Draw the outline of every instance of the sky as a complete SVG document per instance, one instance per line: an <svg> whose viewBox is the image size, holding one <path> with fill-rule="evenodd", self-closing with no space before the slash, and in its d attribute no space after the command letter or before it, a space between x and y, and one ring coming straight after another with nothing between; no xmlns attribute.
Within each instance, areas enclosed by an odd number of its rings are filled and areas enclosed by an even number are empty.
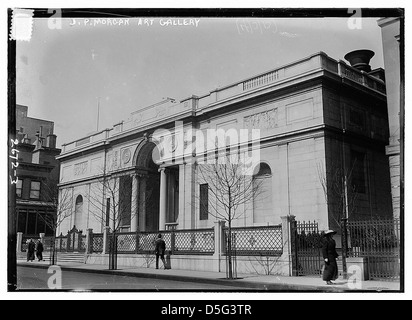
<svg viewBox="0 0 412 320"><path fill-rule="evenodd" d="M34 19L31 40L17 42L16 54L17 84L16 97L17 103L29 106L28 116L47 120L54 121L58 148L62 144L81 138L94 131L112 127L116 123L127 118L130 113L169 97L179 100L193 95L202 95L220 86L224 86L301 59L321 50L336 60L344 60L344 55L352 50L363 49L373 50L375 54L371 61L372 68L384 67L382 51L381 31L376 18L363 18L354 26L353 21L346 18L216 18L189 18L186 25L169 25L166 17L145 21L134 18L117 25L103 24L103 20L62 18L58 24L48 19ZM240 26L248 23L253 28L248 31Z"/></svg>

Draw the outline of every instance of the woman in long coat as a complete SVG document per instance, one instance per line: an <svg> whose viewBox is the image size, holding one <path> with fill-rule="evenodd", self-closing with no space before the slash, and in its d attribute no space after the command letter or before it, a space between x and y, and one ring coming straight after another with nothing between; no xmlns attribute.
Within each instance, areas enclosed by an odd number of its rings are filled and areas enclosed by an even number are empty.
<svg viewBox="0 0 412 320"><path fill-rule="evenodd" d="M325 263L325 268L323 274L323 280L328 284L334 284L330 281L338 279L338 269L336 259L338 258L338 254L336 250L336 243L332 236L337 233L332 230L327 230L324 235L324 240L322 250L323 256Z"/></svg>
<svg viewBox="0 0 412 320"><path fill-rule="evenodd" d="M39 239L36 246L36 255L38 259L38 261L42 261L43 260L44 262L43 258L43 254L42 254L44 250L44 249L43 245L40 239Z"/></svg>
<svg viewBox="0 0 412 320"><path fill-rule="evenodd" d="M29 242L28 241L27 252L27 261L33 261L35 258L35 244L33 240L31 238Z"/></svg>

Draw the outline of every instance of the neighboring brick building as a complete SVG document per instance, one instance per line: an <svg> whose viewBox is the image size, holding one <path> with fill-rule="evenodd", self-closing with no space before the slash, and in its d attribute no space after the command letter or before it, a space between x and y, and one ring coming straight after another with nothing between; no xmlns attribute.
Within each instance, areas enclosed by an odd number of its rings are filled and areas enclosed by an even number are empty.
<svg viewBox="0 0 412 320"><path fill-rule="evenodd" d="M39 233L52 234L52 230L46 225L44 215L55 215L55 210L53 204L53 194L57 195L56 191L59 177L59 163L55 157L60 154L61 149L56 148L56 135L54 135L54 122L33 118L27 116L28 106L16 105L16 136L19 141L18 148L18 161L19 165L17 171L18 182L16 186L16 220L17 232L21 232L26 235L38 237Z"/></svg>
<svg viewBox="0 0 412 320"><path fill-rule="evenodd" d="M200 96L192 96L179 102L169 99L132 113L128 119L102 131L63 145L63 153L57 158L61 161L60 190L71 193L73 215L63 223L58 231L64 234L74 226L82 230L90 228L101 233L112 213L113 198L101 187L99 209L91 204L92 191L102 176L121 185L120 190L132 189L132 193L123 199L122 206L129 209L128 219L123 219L122 231L150 231L163 230L172 225L178 229L210 228L217 221L198 204L208 202L208 186L199 181L196 160L205 155L198 152L185 155L184 161L164 161L161 165L154 163L150 155L158 142L152 136L156 129L167 128L173 136L164 138L170 142L170 152L180 147L176 138L175 121L182 121L182 131L216 129L260 129L260 150L261 168L254 177L262 180L269 197L256 199L248 208L242 207L245 213L233 226L251 226L276 225L281 222L281 216L294 215L297 220L316 220L322 229L335 228L345 213L352 219L375 216L392 216L389 167L385 151L389 135L384 77L382 69L370 70L369 63L350 66L344 62L335 60L321 52L287 65L233 84L216 89ZM191 137L181 143L186 147L193 141ZM327 182L326 192L321 183L323 178ZM342 172L346 172L346 182L343 178Z"/></svg>

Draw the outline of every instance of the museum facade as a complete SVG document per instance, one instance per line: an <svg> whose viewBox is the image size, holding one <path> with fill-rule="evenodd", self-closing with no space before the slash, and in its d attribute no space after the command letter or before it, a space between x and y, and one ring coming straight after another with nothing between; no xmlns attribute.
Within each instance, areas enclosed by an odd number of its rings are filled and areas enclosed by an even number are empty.
<svg viewBox="0 0 412 320"><path fill-rule="evenodd" d="M238 207L241 214L233 222L234 227L280 225L282 216L294 215L298 221L317 221L321 229L337 228L341 218L359 219L379 216L392 217L392 210L389 165L385 150L389 136L387 104L383 69L370 70L368 61L359 63L351 61L351 65L320 52L284 66L214 90L202 95L192 95L180 101L169 98L131 113L128 119L117 123L112 127L62 145L62 152L57 158L61 163L59 187L61 201L68 201L69 213L56 232L65 234L75 226L79 230L93 229L93 232L103 232L106 227L125 232L153 232L161 230L187 230L210 228L215 225L218 216L207 209L209 201L217 201L210 196L210 185L200 178L199 169L217 146L208 147L208 132L223 134L224 147L234 146L238 153L253 160L250 182L259 181L265 192ZM230 132L246 139L228 139Z"/></svg>

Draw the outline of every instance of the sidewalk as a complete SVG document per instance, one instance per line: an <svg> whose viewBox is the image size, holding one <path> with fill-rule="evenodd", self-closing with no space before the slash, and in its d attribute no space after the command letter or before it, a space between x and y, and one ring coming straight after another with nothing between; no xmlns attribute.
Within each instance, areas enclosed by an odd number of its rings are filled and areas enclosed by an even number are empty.
<svg viewBox="0 0 412 320"><path fill-rule="evenodd" d="M117 270L108 270L108 265L98 265L74 263L61 263L57 264L64 270L112 275L122 275L149 278L192 282L241 287L263 291L274 292L278 291L309 292L381 292L400 292L400 281L378 281L372 280L364 281L357 287L345 280L340 278L336 280L334 285L326 285L320 277L311 276L292 277L272 275L244 274L238 274L238 279L226 280L226 274L219 272L211 272L184 270L166 270L160 269L124 267L119 266ZM27 262L24 260L18 260L16 265L43 268L49 268L49 261L33 262Z"/></svg>

